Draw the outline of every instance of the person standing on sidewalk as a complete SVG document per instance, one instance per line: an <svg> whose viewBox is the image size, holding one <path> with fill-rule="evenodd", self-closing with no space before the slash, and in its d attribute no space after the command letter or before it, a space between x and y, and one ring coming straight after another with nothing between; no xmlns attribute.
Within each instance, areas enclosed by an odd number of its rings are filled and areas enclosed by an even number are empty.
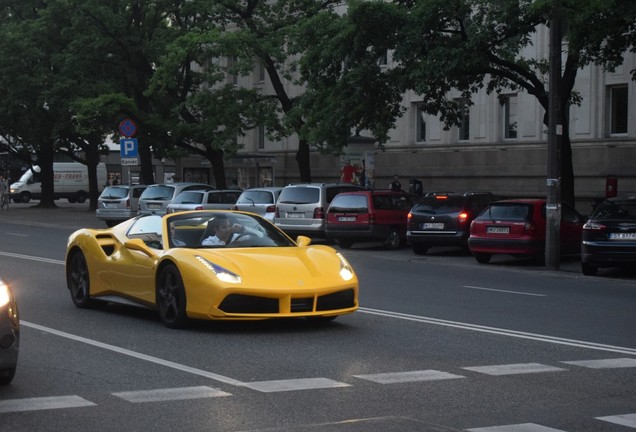
<svg viewBox="0 0 636 432"><path fill-rule="evenodd" d="M7 211L9 207L9 202L10 196L9 198L8 184L7 180L2 176L0 176L0 206L3 210L6 206Z"/></svg>

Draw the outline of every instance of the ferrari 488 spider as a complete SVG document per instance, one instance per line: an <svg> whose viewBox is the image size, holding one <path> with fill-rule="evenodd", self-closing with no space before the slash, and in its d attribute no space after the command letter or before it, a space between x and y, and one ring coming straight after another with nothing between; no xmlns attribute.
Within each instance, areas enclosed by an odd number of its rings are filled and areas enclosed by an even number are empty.
<svg viewBox="0 0 636 432"><path fill-rule="evenodd" d="M66 279L72 300L78 308L87 308L106 302L134 303L157 310L164 324L172 328L183 327L191 319L238 319L243 320L298 317L314 318L327 320L355 311L358 306L358 281L354 270L340 253L327 245L312 245L309 238L300 236L294 241L271 223L255 214L231 211L192 211L162 216L154 215L139 216L107 229L79 229L68 238L66 260Z"/></svg>

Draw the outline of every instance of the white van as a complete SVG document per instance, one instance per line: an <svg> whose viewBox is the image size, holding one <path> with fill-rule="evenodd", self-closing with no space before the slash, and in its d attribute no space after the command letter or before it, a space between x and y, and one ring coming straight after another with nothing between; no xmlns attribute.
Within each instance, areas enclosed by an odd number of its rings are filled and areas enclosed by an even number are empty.
<svg viewBox="0 0 636 432"><path fill-rule="evenodd" d="M81 203L85 202L89 194L89 183L87 166L80 163L67 163L57 162L53 164L54 176L54 199L66 198L71 203L77 202ZM20 179L10 185L10 194L14 202L28 203L32 199L39 199L41 195L41 188L40 169L37 165L23 173ZM97 179L98 191L100 194L107 182L106 166L101 163L97 165Z"/></svg>

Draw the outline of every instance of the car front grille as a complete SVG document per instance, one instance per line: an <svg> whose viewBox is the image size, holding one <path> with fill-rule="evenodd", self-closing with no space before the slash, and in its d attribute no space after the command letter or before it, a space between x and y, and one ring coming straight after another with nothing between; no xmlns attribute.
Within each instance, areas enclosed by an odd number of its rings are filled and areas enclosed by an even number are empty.
<svg viewBox="0 0 636 432"><path fill-rule="evenodd" d="M301 314L305 313L318 312L351 308L355 306L355 293L353 289L348 289L341 291L321 296L313 297L291 298L289 305L289 313L296 313ZM229 294L220 304L219 309L228 314L271 314L284 313L287 311L281 310L279 299L275 298L264 297L240 294Z"/></svg>

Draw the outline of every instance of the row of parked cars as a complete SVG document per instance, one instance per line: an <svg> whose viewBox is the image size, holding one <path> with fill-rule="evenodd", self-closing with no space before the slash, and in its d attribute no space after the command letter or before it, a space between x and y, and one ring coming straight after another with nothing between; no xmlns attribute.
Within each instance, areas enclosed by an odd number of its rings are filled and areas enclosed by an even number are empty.
<svg viewBox="0 0 636 432"><path fill-rule="evenodd" d="M430 192L421 197L403 191L371 190L352 184L324 183L291 184L285 187L256 188L245 190L218 190L208 185L196 183L171 183L159 185L112 186L105 189L98 202L97 216L105 221L109 226L139 214L162 214L177 211L204 209L232 209L257 213L269 220L291 236L304 235L333 242L345 249L358 242L381 241L388 249L396 249L408 244L416 255L425 254L432 246L455 246L469 250L479 263L488 263L496 253L533 258L538 262L544 261L546 222L546 199L501 199L488 192ZM636 262L636 197L610 198L598 206L589 219L565 203L561 205L560 250L562 254L581 254L582 272L587 275L596 275L598 268Z"/></svg>

